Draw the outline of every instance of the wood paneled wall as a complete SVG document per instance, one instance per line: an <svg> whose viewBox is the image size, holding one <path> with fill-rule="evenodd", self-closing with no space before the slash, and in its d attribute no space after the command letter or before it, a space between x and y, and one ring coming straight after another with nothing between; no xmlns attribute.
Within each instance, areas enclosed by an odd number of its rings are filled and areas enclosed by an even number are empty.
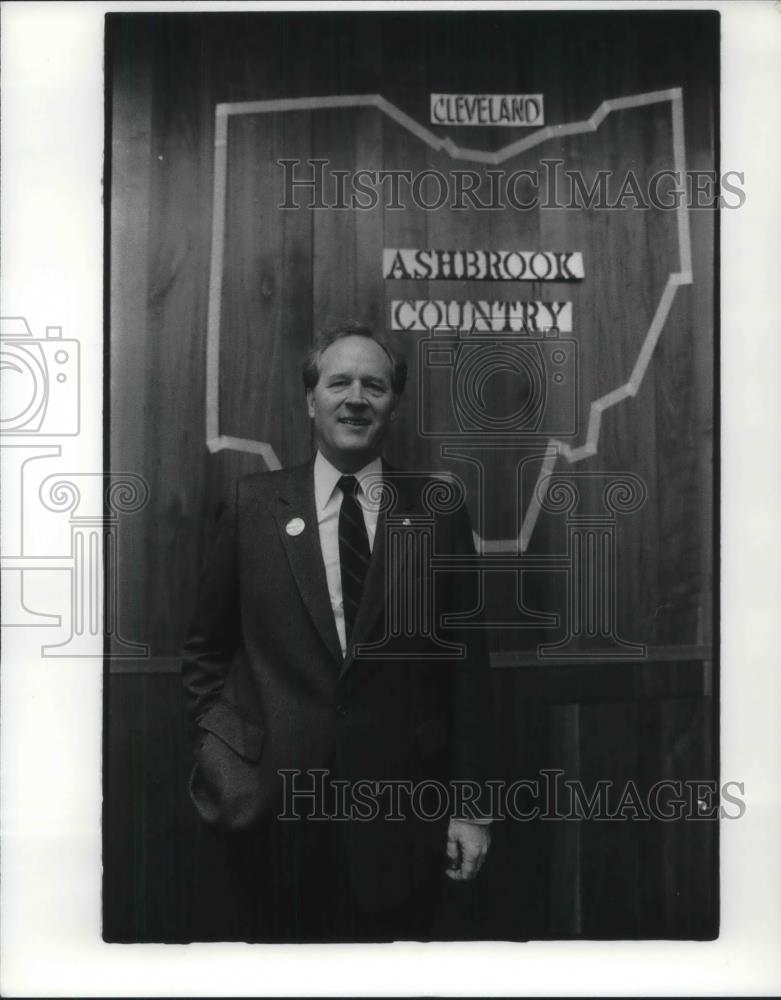
<svg viewBox="0 0 781 1000"><path fill-rule="evenodd" d="M123 636L149 644L151 657L139 673L112 673L107 693L106 934L117 941L187 938L187 850L195 825L183 796L188 764L175 677L170 674L191 610L214 504L233 476L264 467L260 458L226 451L209 457L205 445L206 339L216 103L378 92L415 119L426 122L429 92L544 93L547 123L586 119L604 99L677 87L683 88L687 166L701 171L716 167L718 72L716 16L680 13L585 14L111 15L107 27L110 117L110 467L144 475L150 486L150 504L121 524L119 605ZM674 213L661 211L347 212L277 211L280 156L327 156L333 168L440 169L469 166L432 151L374 109L235 117L229 128L228 201L220 380L222 433L270 440L284 465L307 456L311 444L299 378L299 359L320 324L350 315L383 327L390 298L501 298L506 290L465 283L382 282L380 264L382 246L566 249L583 251L587 278L579 284L530 285L510 297L572 299L581 366L580 442L590 400L627 379L669 271L678 269ZM557 766L582 779L714 778L717 764L716 705L709 647L713 629L714 212L690 212L694 283L679 290L638 396L604 414L599 454L578 465L579 471L629 471L643 478L649 498L618 530L619 628L624 638L649 644L653 658L640 664L534 666L535 643L557 638L548 630L495 630L495 683L508 776ZM499 830L496 860L485 881L442 917L453 936L711 936L718 923L716 833L714 824L536 824ZM560 158L592 179L595 169L634 170L641 180L672 164L668 104L613 113L595 134L552 141L515 159L506 169L533 169L541 156ZM404 466L451 469L466 477L473 516L493 529L518 523L510 489L490 489L484 508L470 464L447 461L415 429L416 335L394 335L410 361L412 395L389 443L389 458ZM527 577L530 607L561 610L561 582L543 574ZM453 128L454 142L495 150L517 136L511 129ZM559 551L564 540L561 518L541 518L531 551ZM505 451L482 454L491 483L505 483L515 475ZM495 583L489 599L499 615L511 607L506 579ZM514 881L535 886L533 896L498 891Z"/></svg>

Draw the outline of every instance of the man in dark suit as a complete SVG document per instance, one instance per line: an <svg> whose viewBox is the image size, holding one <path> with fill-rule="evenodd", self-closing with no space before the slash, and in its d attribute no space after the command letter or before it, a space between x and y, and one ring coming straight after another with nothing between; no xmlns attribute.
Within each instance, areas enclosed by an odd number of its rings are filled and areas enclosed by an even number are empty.
<svg viewBox="0 0 781 1000"><path fill-rule="evenodd" d="M224 511L201 583L199 602L184 648L182 671L196 759L189 794L234 875L235 913L249 901L254 928L236 934L254 940L375 940L428 937L443 873L457 882L476 876L491 842L486 817L473 804L456 810L449 795L455 781L473 797L489 773L490 696L487 647L480 629L447 622L447 617L474 613L479 603L476 573L448 568L446 557L433 573L430 557L467 556L475 551L462 495L441 480L391 469L381 458L382 445L405 385L407 367L368 328L349 323L321 336L304 365L304 382L317 451L306 465L242 478Z"/></svg>

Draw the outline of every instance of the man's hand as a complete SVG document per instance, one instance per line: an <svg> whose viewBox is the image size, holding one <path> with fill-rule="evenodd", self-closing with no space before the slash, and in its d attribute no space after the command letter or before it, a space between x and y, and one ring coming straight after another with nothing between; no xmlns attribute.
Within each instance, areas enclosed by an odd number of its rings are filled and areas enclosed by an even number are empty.
<svg viewBox="0 0 781 1000"><path fill-rule="evenodd" d="M447 848L448 866L445 872L449 878L459 881L471 880L478 874L483 864L489 848L491 839L489 826L451 818L448 833Z"/></svg>

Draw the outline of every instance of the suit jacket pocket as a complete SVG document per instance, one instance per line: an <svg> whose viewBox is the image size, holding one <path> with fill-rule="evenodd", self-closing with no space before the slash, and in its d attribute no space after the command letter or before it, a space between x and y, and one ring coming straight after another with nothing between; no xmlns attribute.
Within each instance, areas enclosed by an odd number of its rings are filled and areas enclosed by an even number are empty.
<svg viewBox="0 0 781 1000"><path fill-rule="evenodd" d="M199 726L204 730L213 734L244 760L255 762L261 758L265 734L261 726L241 713L238 709L222 700L215 703L199 721Z"/></svg>

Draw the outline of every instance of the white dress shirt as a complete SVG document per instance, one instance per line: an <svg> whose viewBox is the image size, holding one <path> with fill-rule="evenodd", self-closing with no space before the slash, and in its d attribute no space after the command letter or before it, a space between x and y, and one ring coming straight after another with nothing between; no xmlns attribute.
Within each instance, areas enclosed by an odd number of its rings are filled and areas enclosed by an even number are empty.
<svg viewBox="0 0 781 1000"><path fill-rule="evenodd" d="M341 578L338 530L339 516L343 495L337 484L343 474L338 470L318 451L314 463L314 485L319 535L330 599L343 656L347 650ZM382 463L379 457L354 474L358 482L356 498L362 510L367 531L370 549L373 549L379 510L378 504L372 502L366 492L376 482L382 473Z"/></svg>

